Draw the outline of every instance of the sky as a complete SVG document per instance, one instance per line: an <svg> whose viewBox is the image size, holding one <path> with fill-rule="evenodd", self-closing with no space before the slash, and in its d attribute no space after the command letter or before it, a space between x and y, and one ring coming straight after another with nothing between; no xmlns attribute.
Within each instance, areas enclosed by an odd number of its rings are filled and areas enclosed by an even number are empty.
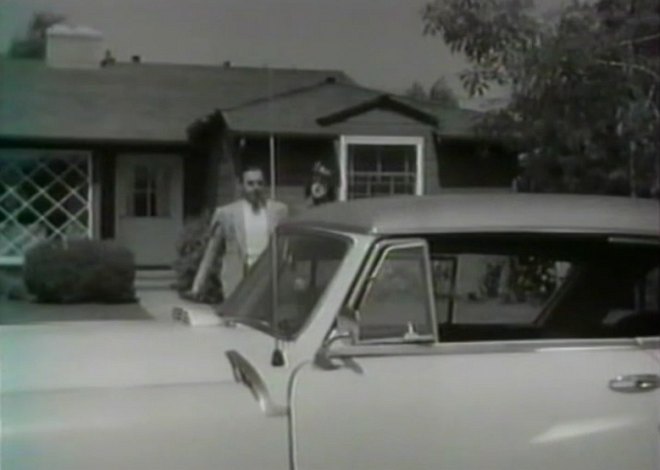
<svg viewBox="0 0 660 470"><path fill-rule="evenodd" d="M69 24L93 27L103 33L106 48L111 50L118 60L125 61L135 54L140 55L144 61L189 64L220 64L227 60L235 65L335 69L341 69L360 84L391 92L402 92L416 81L428 86L440 77L444 77L466 107L480 107L485 100L468 100L460 85L459 74L467 65L462 57L451 54L440 37L424 36L421 10L427 0L0 0L0 51L5 50L12 38L22 34L33 11L48 11L66 15ZM546 5L556 4L562 0L539 0ZM499 90L486 98L491 99L503 94Z"/></svg>

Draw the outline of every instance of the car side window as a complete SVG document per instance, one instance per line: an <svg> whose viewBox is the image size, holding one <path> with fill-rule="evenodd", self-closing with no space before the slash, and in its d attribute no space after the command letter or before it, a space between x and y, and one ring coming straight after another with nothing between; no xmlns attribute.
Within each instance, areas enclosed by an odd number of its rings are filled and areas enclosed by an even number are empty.
<svg viewBox="0 0 660 470"><path fill-rule="evenodd" d="M660 335L660 250L654 245L629 243L617 244L605 238L531 237L502 235L481 238L472 236L434 241L432 249L432 266L435 307L438 318L440 340L445 342L547 339L620 338Z"/></svg>
<svg viewBox="0 0 660 470"><path fill-rule="evenodd" d="M410 246L393 248L386 250L367 283L357 314L360 341L377 341L386 339L398 341L433 339L435 327L430 308L426 260L427 253L423 246Z"/></svg>
<svg viewBox="0 0 660 470"><path fill-rule="evenodd" d="M532 324L540 314L544 303L552 296L563 283L572 266L570 262L536 256L520 256L505 254L461 253L452 256L446 255L436 257L433 262L434 282L437 314L441 322L451 321L455 323L468 324L488 324L498 323L521 324Z"/></svg>

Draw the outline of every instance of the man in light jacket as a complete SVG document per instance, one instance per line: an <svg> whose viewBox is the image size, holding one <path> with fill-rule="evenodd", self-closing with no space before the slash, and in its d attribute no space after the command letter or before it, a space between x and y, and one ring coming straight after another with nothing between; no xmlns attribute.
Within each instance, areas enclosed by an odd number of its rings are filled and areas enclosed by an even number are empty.
<svg viewBox="0 0 660 470"><path fill-rule="evenodd" d="M191 292L193 296L199 295L209 275L213 261L216 257L217 250L225 249L222 258L221 281L224 298L228 297L268 245L269 237L278 223L288 215L288 207L280 202L268 199L266 195L266 186L263 171L257 167L247 167L243 172L241 178L241 198L235 202L216 208L210 223L211 235L193 283Z"/></svg>

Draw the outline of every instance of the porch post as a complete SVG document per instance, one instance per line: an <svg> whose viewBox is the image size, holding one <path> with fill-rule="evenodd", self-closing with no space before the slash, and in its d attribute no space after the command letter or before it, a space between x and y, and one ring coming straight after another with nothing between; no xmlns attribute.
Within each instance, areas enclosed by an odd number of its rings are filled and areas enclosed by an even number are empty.
<svg viewBox="0 0 660 470"><path fill-rule="evenodd" d="M339 188L338 201L346 201L348 192L347 189L348 180L347 175L348 165L347 158L347 148L345 136L341 135L336 142L338 145L338 151L337 153L339 161L339 184L340 184Z"/></svg>

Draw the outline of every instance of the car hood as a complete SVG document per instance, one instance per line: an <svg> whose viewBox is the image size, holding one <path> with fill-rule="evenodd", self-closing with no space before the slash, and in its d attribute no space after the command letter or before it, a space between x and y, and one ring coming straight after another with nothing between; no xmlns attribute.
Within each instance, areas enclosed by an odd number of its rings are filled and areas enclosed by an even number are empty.
<svg viewBox="0 0 660 470"><path fill-rule="evenodd" d="M233 373L229 362L225 355L226 351L235 349L254 362L260 363L272 353L273 339L266 334L242 325L230 327L220 325L194 328L178 323L151 321L92 321L78 322L35 324L0 327L0 347L1 387L3 392L85 388L90 387L119 387L195 383L213 383L233 380Z"/></svg>

